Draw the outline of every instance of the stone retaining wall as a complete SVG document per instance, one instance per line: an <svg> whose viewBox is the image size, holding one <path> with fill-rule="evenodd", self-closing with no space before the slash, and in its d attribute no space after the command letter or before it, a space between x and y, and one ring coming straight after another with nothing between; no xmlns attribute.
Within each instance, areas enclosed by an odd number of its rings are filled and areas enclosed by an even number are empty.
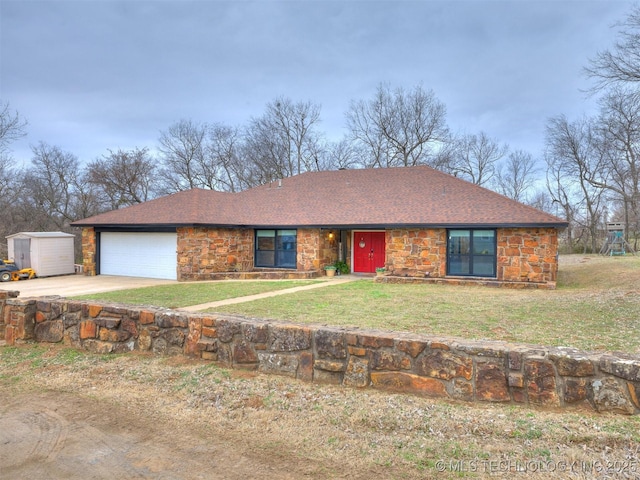
<svg viewBox="0 0 640 480"><path fill-rule="evenodd" d="M640 410L640 358L618 354L592 354L568 348L556 348L500 342L474 341L421 335L281 323L224 315L192 314L175 310L73 301L57 297L17 299L17 292L0 292L0 332L8 345L29 341L57 342L99 353L139 351L175 355L181 354L217 362L229 367L250 369L310 381L323 382L361 388L372 388L473 402L499 402L547 408L584 408L599 412L638 414Z"/></svg>

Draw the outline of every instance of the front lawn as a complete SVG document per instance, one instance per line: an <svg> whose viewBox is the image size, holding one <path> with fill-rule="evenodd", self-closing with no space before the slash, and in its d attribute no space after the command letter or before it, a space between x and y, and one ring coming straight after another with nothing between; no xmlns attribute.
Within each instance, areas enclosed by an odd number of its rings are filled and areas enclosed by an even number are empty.
<svg viewBox="0 0 640 480"><path fill-rule="evenodd" d="M73 298L81 300L94 300L129 304L148 305L171 308L178 308L245 296L291 288L318 283L316 280L290 280L285 281L233 281L199 282L155 286L78 296Z"/></svg>
<svg viewBox="0 0 640 480"><path fill-rule="evenodd" d="M640 257L562 256L557 290L515 290L474 286L376 284L369 279L222 307L217 307L214 311L300 323L314 323L411 332L478 339L487 339L555 346L569 346L588 351L621 351L640 354ZM254 289L288 288L305 282L219 282L215 283L173 285L92 295L93 299L173 307L204 303L220 299L257 293ZM189 289L200 291L199 295L185 294Z"/></svg>

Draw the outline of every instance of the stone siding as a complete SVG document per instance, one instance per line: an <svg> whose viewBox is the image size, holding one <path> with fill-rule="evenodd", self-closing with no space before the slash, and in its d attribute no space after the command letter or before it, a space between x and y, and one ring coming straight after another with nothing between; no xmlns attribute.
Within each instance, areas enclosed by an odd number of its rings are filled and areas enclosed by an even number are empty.
<svg viewBox="0 0 640 480"><path fill-rule="evenodd" d="M248 369L310 381L360 388L370 388L463 401L527 405L538 408L588 409L593 411L626 414L640 414L640 357L582 352L571 348L513 344L503 342L473 341L423 335L291 324L226 315L196 314L173 310L76 301L51 297L20 300L6 293L0 299L0 317L4 324L5 344L12 345L26 341L57 342L98 353L139 351L173 355L185 355L219 363L227 367Z"/></svg>
<svg viewBox="0 0 640 480"><path fill-rule="evenodd" d="M84 227L82 230L81 240L82 244L83 270L85 275L90 276L96 276L96 235L93 227Z"/></svg>
<svg viewBox="0 0 640 480"><path fill-rule="evenodd" d="M497 248L497 255L498 279L507 282L523 282L556 284L557 279L557 272L558 268L557 259L558 251L557 230L552 228L530 228L528 229L498 229Z"/></svg>
<svg viewBox="0 0 640 480"><path fill-rule="evenodd" d="M253 264L254 252L254 230L237 228L188 228L177 228L177 246L178 280L207 280L225 278L225 274L256 271ZM555 288L557 276L557 231L552 228L531 228L513 229L497 229L497 275L493 282L489 279L467 277L459 282L503 285L512 284L528 284L540 288ZM455 277L446 276L447 229L390 229L385 232L386 252L385 266L389 275L396 278L382 281L398 281L402 278L445 279L450 283L456 282ZM337 242L329 240L327 229L297 229L297 271L304 273L314 272L321 273L324 267L335 262L338 257ZM96 236L93 228L83 228L82 242L84 271L86 275L96 275Z"/></svg>
<svg viewBox="0 0 640 480"><path fill-rule="evenodd" d="M553 288L557 279L557 230L552 228L511 228L497 230L497 274L494 283L500 285L511 283L531 283ZM410 278L451 278L446 275L447 239L447 229L393 229L386 232L387 253L386 258L386 268L390 276ZM467 283L492 283L490 279L465 277Z"/></svg>
<svg viewBox="0 0 640 480"><path fill-rule="evenodd" d="M253 230L234 228L205 228L187 227L177 229L177 246L178 280L208 280L216 278L216 274L224 272L244 272L253 270L254 242Z"/></svg>

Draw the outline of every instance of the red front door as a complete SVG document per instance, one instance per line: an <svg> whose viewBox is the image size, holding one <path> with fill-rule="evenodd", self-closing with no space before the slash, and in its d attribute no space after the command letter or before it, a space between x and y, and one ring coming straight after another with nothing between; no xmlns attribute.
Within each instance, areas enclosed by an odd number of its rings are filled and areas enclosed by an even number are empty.
<svg viewBox="0 0 640 480"><path fill-rule="evenodd" d="M376 268L385 266L385 232L354 232L353 248L354 256L354 264L353 271L359 273L374 273Z"/></svg>

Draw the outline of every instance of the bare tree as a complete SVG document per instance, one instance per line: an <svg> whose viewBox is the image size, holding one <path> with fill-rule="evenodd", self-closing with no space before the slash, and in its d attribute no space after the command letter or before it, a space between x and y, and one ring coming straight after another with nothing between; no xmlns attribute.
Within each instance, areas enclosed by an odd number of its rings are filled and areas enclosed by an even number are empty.
<svg viewBox="0 0 640 480"><path fill-rule="evenodd" d="M208 128L208 142L205 149L205 163L202 167L204 183L208 188L217 190L235 192L244 188L239 173L242 170L239 152L240 151L241 137L238 128L228 126L220 124L214 124Z"/></svg>
<svg viewBox="0 0 640 480"><path fill-rule="evenodd" d="M144 202L152 198L156 187L154 183L156 166L154 160L150 156L147 148L135 148L130 151L119 150L115 151L109 150L109 154L87 165L87 177L90 183L98 187L110 209L117 209L122 207Z"/></svg>
<svg viewBox="0 0 640 480"><path fill-rule="evenodd" d="M510 153L507 158L503 167L498 169L496 173L498 192L514 200L521 202L527 202L527 193L534 185L536 181L535 173L537 172L536 163L530 153L521 150L517 150Z"/></svg>
<svg viewBox="0 0 640 480"><path fill-rule="evenodd" d="M62 151L59 147L40 142L37 146L32 146L33 155L31 167L24 172L21 180L23 187L21 195L22 213L26 222L31 225L33 230L47 230L51 229L62 230L67 229L70 222L76 219L73 214L76 200L76 191L78 183L79 161L72 153Z"/></svg>
<svg viewBox="0 0 640 480"><path fill-rule="evenodd" d="M568 221L573 224L568 228L575 227L580 224L588 231L592 251L597 251L598 229L602 221L604 204L603 187L592 180L602 175L604 165L602 153L594 133L594 123L592 119L585 118L571 123L563 115L550 119L546 127L547 163L547 180L550 194L564 209Z"/></svg>
<svg viewBox="0 0 640 480"><path fill-rule="evenodd" d="M251 120L245 132L244 153L247 162L244 166L244 181L249 187L312 170L317 170L318 166L317 157L319 137L316 128L320 120L320 107L310 102L294 103L289 99L281 97L267 105L265 115Z"/></svg>
<svg viewBox="0 0 640 480"><path fill-rule="evenodd" d="M508 145L500 145L497 141L490 138L483 132L477 135L470 135L466 134L461 136L455 141L451 169L454 175L458 176L478 185L486 185L493 179L496 169L496 163L505 155L508 150Z"/></svg>
<svg viewBox="0 0 640 480"><path fill-rule="evenodd" d="M437 99L432 91L425 91L420 85L407 92L400 87L392 91L388 85L380 84L372 100L353 101L346 114L347 124L352 139L368 154L363 166L373 167L413 166L423 164L430 164L437 149L448 136L448 130L446 124L446 107Z"/></svg>
<svg viewBox="0 0 640 480"><path fill-rule="evenodd" d="M602 108L598 121L599 146L605 162L602 173L598 176L594 176L591 180L594 185L607 189L615 194L622 203L624 220L626 227L627 241L630 233L640 231L639 217L640 213L640 93L619 89L612 89L601 101Z"/></svg>
<svg viewBox="0 0 640 480"><path fill-rule="evenodd" d="M21 118L18 112L11 112L8 102L0 103L0 155L6 154L8 146L13 142L26 135L25 129L27 125L27 122Z"/></svg>
<svg viewBox="0 0 640 480"><path fill-rule="evenodd" d="M360 162L361 154L356 146L348 138L344 138L339 141L328 144L324 152L325 159L322 164L322 170L333 170L355 168L361 165Z"/></svg>
<svg viewBox="0 0 640 480"><path fill-rule="evenodd" d="M160 158L162 165L160 175L164 184L163 193L170 193L202 186L202 167L205 163L205 143L207 131L207 126L193 123L187 120L182 120L169 127L167 131L161 132L159 143Z"/></svg>
<svg viewBox="0 0 640 480"><path fill-rule="evenodd" d="M605 50L600 52L590 61L590 65L585 68L586 74L597 82L592 91L599 91L612 86L619 86L627 84L637 85L640 80L640 7L635 6L624 21L618 22L615 26L619 28L618 39L611 50Z"/></svg>

